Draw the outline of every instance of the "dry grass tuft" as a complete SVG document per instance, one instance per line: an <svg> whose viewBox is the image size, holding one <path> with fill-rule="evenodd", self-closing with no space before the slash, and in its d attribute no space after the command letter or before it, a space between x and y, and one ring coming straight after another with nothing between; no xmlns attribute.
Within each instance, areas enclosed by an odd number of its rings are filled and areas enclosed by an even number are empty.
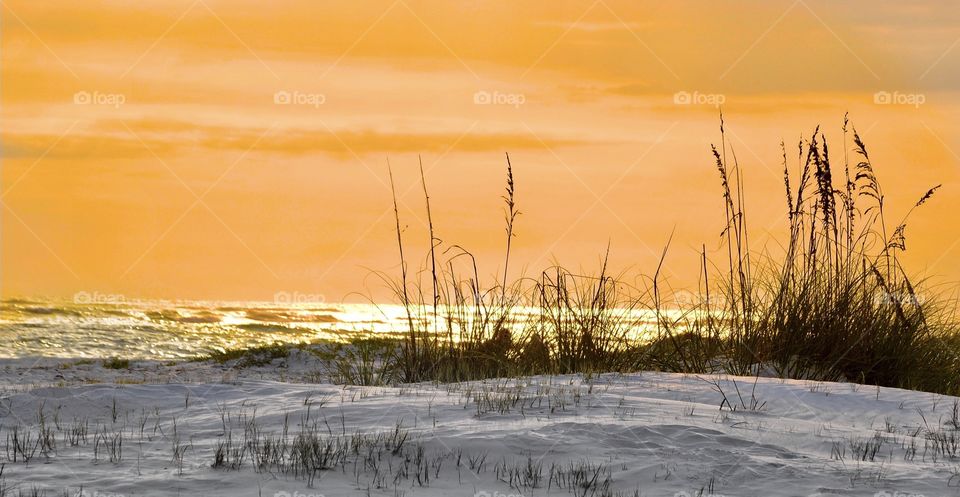
<svg viewBox="0 0 960 497"><path fill-rule="evenodd" d="M596 275L583 275L557 265L536 276L507 281L518 209L512 163L507 155L505 206L506 240L501 276L488 283L482 281L475 256L459 245L446 245L436 236L425 178L420 168L429 227L430 251L425 268L413 275L408 269L396 195L393 200L401 271L399 280L380 273L406 311L406 339L392 357L364 358L365 367L378 363L399 374L363 373L364 378L387 377L406 382L430 380L455 381L525 374L583 373L648 369L689 372L724 371L736 374L758 374L761 368L772 369L782 377L843 380L948 393L960 392L958 321L950 300L923 281L913 280L901 264L910 214L933 198L940 186L931 187L896 224L887 224L884 193L863 140L845 117L842 170L833 163L826 136L817 127L809 138L798 143L794 173L783 144L784 185L788 224L785 249L778 255L751 250L742 170L726 137L721 114L721 143L711 148L724 202L723 264L713 264L703 248L701 279L696 297L671 310L664 302L660 273L670 242L646 288L634 288L608 269L609 248ZM641 339L636 330L654 333ZM857 160L850 162L849 146Z"/></svg>

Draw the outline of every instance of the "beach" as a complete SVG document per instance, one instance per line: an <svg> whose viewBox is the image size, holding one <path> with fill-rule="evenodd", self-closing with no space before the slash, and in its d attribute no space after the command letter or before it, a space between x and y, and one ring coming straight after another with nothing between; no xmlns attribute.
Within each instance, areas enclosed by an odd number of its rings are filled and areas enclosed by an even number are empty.
<svg viewBox="0 0 960 497"><path fill-rule="evenodd" d="M235 363L138 361L119 371L94 363L67 366L56 361L5 360L2 369L2 436L7 445L2 484L14 495L92 495L112 496L187 495L233 496L386 495L432 496L641 495L647 496L954 495L957 473L949 440L957 440L956 397L852 384L742 377L656 373L544 376L444 384L415 384L392 387L359 387L306 382L320 365L299 352L257 367L237 367ZM306 444L325 459L311 468L295 452ZM14 433L27 443L26 456L12 448Z"/></svg>

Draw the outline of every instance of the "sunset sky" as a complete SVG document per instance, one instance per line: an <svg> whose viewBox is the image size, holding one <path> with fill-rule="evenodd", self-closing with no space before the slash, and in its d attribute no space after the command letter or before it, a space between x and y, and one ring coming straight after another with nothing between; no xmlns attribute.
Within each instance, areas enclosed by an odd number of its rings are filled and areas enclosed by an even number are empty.
<svg viewBox="0 0 960 497"><path fill-rule="evenodd" d="M484 274L495 275L502 265L505 151L513 158L520 211L513 255L515 272L536 272L554 261L594 270L609 240L614 269L651 274L671 231L676 231L666 263L675 286L695 285L701 243L717 252L724 220L719 186L708 146L719 141L717 104L721 102L730 140L745 171L756 246L774 246L785 225L780 140L792 147L821 123L838 155L845 111L865 139L889 199L893 223L933 184L945 185L934 200L915 213L908 231L907 270L950 282L960 277L960 12L955 2L701 1L326 1L168 0L160 2L0 0L0 117L2 138L1 295L69 297L80 291L153 298L270 299L279 291L324 296L328 301L359 300L352 292L379 292L370 271L397 269L387 162L392 164L414 265L428 246L416 154L422 154L439 238L474 251Z"/></svg>

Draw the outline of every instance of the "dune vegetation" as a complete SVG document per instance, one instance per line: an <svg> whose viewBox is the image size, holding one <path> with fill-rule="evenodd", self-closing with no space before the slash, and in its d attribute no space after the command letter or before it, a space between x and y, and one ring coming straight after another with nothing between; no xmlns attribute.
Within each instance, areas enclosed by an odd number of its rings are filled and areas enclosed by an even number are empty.
<svg viewBox="0 0 960 497"><path fill-rule="evenodd" d="M783 142L784 200L788 222L782 255L753 249L750 244L742 169L726 136L721 115L720 144L712 147L712 160L724 204L723 260L710 260L704 247L698 287L688 299L671 299L660 275L670 245L665 246L659 266L638 280L645 283L639 288L608 267L609 247L596 274L582 274L557 265L512 281L507 280L519 202L509 154L506 159L504 255L497 276L484 279L478 260L466 248L443 241L432 221L429 190L420 167L431 248L422 267L411 268L395 194L394 207L400 275L377 273L406 311L405 338L394 348L380 348L377 357L365 357L364 375L355 381L459 381L503 376L651 370L698 373L765 374L789 378L838 380L956 394L960 389L958 324L954 306L946 294L924 280L917 280L901 264L909 215L933 197L940 185L923 192L905 217L891 224L886 215L885 195L866 145L850 122L844 118L842 154L831 151L819 127L791 151ZM639 338L635 330L646 327L651 333Z"/></svg>

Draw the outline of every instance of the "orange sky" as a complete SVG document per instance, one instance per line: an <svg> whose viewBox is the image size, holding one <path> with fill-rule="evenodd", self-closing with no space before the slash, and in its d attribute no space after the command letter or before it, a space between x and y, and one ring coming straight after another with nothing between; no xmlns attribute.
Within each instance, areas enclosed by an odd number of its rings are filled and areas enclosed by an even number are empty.
<svg viewBox="0 0 960 497"><path fill-rule="evenodd" d="M609 239L615 268L650 273L671 230L677 230L667 263L676 286L695 282L699 243L717 250L723 208L708 145L718 140L716 101L722 100L731 139L747 175L753 227L772 245L784 221L779 141L791 143L823 123L838 153L842 115L847 110L869 146L896 218L929 187L944 183L935 200L916 213L908 232L908 268L947 281L959 280L960 140L960 11L952 1L899 3L802 1L683 2L311 1L170 0L162 2L9 0L1 2L0 97L2 120L2 295L70 296L80 291L141 297L212 299L271 299L278 291L323 296L334 302L376 285L368 270L395 270L393 224L386 161L393 163L411 253L426 247L416 155L423 154L439 237L474 250L486 275L497 273L502 251L503 151L513 157L521 212L514 249L515 269L538 270L554 259L574 267L594 268ZM894 103L875 103L876 92L889 92ZM691 104L675 103L678 91L691 94Z"/></svg>

